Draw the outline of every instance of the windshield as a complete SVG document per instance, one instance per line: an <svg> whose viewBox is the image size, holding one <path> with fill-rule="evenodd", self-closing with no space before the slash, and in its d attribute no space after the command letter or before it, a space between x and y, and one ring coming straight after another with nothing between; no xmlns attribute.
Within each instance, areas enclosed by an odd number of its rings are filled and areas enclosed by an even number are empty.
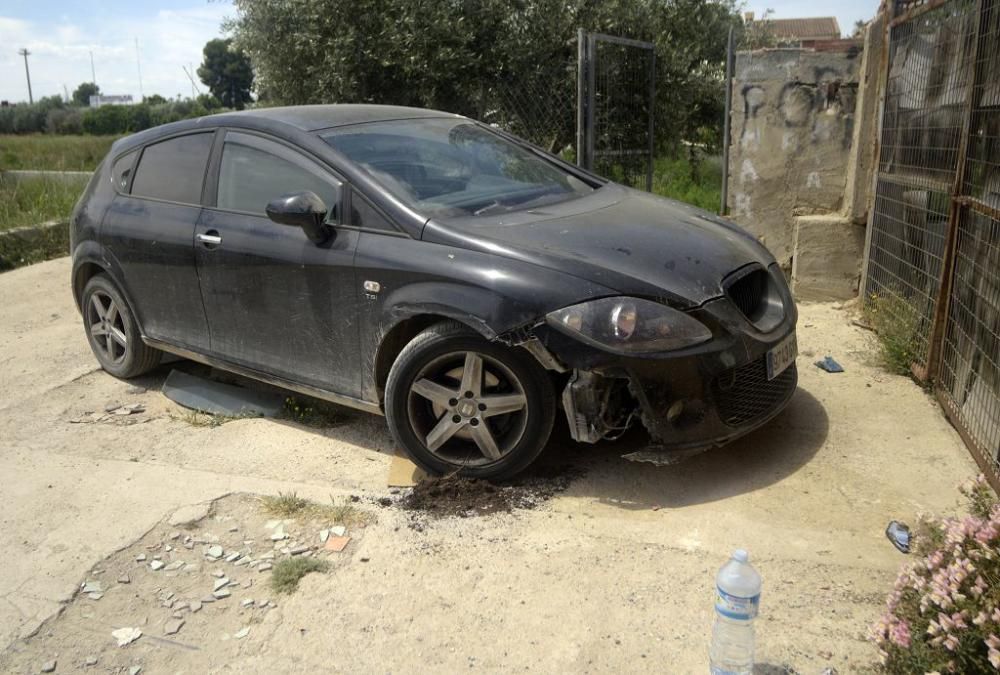
<svg viewBox="0 0 1000 675"><path fill-rule="evenodd" d="M540 206L575 198L593 191L594 187L541 157L468 120L447 118L387 121L348 126L321 135L326 142L370 173L386 190L408 205L428 216L481 216Z"/></svg>

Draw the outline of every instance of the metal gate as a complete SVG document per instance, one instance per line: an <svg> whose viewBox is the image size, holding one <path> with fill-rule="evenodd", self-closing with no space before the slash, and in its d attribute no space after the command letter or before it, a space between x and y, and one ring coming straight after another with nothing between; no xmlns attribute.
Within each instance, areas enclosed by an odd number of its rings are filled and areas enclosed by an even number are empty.
<svg viewBox="0 0 1000 675"><path fill-rule="evenodd" d="M911 336L912 369L920 379L933 381L936 395L993 485L1000 488L1000 207L1000 33L1000 0L895 0L889 27L889 44L874 203L868 229L864 291L865 309L890 319L896 333Z"/></svg>
<svg viewBox="0 0 1000 675"><path fill-rule="evenodd" d="M577 116L577 158L580 165L614 181L650 191L652 187L654 148L655 84L655 49L653 44L599 33L588 33L580 29L578 33Z"/></svg>

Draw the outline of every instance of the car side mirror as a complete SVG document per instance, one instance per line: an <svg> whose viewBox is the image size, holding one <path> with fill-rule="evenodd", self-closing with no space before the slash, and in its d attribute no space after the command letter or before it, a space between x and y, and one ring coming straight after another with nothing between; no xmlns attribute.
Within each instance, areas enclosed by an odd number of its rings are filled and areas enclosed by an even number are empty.
<svg viewBox="0 0 1000 675"><path fill-rule="evenodd" d="M322 244L331 238L333 231L331 227L325 223L328 209L322 199L312 191L303 191L283 195L269 202L265 210L266 214L273 222L284 225L300 227L311 241L317 245Z"/></svg>

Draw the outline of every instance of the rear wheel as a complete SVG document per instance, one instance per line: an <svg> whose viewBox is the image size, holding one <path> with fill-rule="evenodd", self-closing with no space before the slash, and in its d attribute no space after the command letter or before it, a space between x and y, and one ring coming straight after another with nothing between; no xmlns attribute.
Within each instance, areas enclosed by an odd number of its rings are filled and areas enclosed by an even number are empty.
<svg viewBox="0 0 1000 675"><path fill-rule="evenodd" d="M106 275L100 274L90 279L84 287L81 302L84 325L91 348L104 370L118 378L133 378L158 366L162 353L143 343L135 320L125 300L112 281Z"/></svg>
<svg viewBox="0 0 1000 675"><path fill-rule="evenodd" d="M442 323L427 329L410 342L399 355L389 374L385 404L387 420L394 438L422 468L437 474L458 472L461 476L496 479L509 477L526 468L539 454L549 438L555 412L554 393L548 375L528 354L487 341L460 324Z"/></svg>

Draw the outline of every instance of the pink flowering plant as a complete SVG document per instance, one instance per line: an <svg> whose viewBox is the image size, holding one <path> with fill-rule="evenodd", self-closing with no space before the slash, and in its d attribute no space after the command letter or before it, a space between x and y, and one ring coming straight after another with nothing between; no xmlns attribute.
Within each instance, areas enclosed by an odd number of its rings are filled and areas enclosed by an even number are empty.
<svg viewBox="0 0 1000 675"><path fill-rule="evenodd" d="M959 488L968 500L968 516L946 518L921 518L913 539L914 549L919 559L903 568L888 598L886 611L872 629L871 638L878 647L884 670L891 673L994 673L1000 671L1000 503L981 474Z"/></svg>

